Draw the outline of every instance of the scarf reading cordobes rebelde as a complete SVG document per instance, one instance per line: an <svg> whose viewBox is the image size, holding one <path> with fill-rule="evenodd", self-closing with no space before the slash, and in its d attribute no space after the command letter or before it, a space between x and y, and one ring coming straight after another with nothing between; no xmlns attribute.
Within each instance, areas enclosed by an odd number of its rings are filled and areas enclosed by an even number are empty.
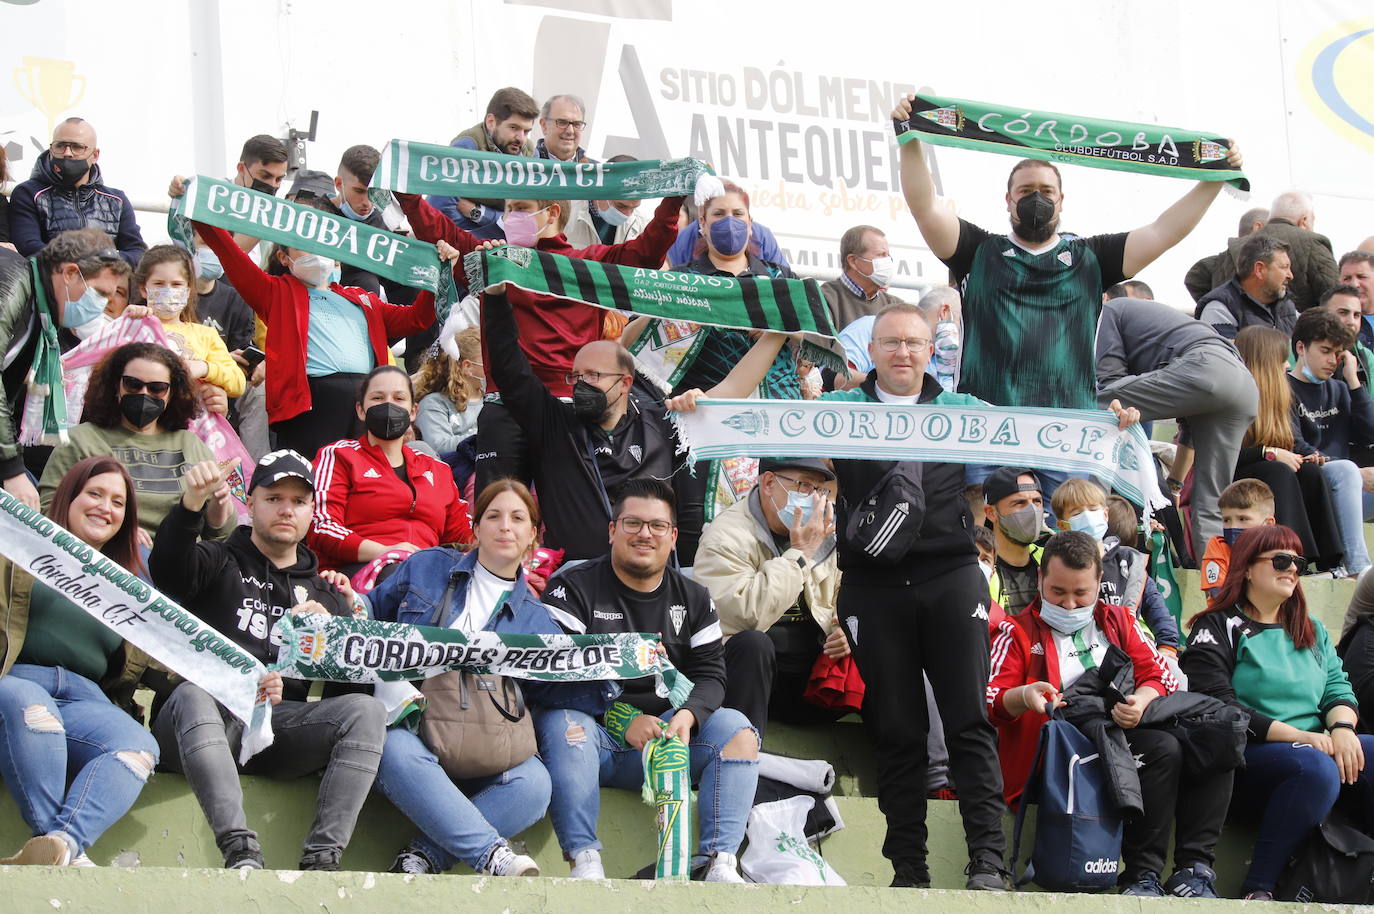
<svg viewBox="0 0 1374 914"><path fill-rule="evenodd" d="M712 173L707 165L697 159L650 160L615 163L596 163L522 157L392 139L384 150L371 182L371 188L407 193L418 193L471 198L499 198L557 200L617 200L656 198L693 194L698 177Z"/></svg>
<svg viewBox="0 0 1374 914"><path fill-rule="evenodd" d="M1160 491L1148 442L1138 425L1121 431L1114 413L1103 411L963 405L905 405L833 400L792 401L718 399L699 401L695 412L677 414L680 435L696 459L736 456L800 456L845 459L920 461L1017 466L1097 476L1112 489L1149 512L1169 504Z"/></svg>
<svg viewBox="0 0 1374 914"><path fill-rule="evenodd" d="M534 294L566 299L609 310L629 311L639 315L740 330L769 330L804 334L804 358L843 371L845 351L837 339L819 285L813 280L800 280L721 276L626 267L506 245L467 254L464 259L469 288L475 292L487 290L501 283L509 283Z"/></svg>
<svg viewBox="0 0 1374 914"><path fill-rule="evenodd" d="M463 669L476 674L489 674L550 682L565 682L656 677L656 693L678 708L692 690L692 682L669 662L658 636L632 633L582 635L501 633L481 631L469 636L453 629L315 614L285 616L276 624L283 640L278 662L270 669L290 678L365 683L423 679L449 670Z"/></svg>
<svg viewBox="0 0 1374 914"><path fill-rule="evenodd" d="M188 182L184 196L173 200L168 215L168 232L175 239L193 251L189 221L196 221L312 253L372 272L379 277L434 293L437 319L441 325L457 297L451 270L441 263L434 245L312 208L213 178L198 176Z"/></svg>
<svg viewBox="0 0 1374 914"><path fill-rule="evenodd" d="M1224 181L1241 191L1249 191L1249 182L1242 172L1227 165L1228 141L1216 135L1156 125L1097 119L1052 112L1003 107L977 101L922 94L913 100L911 118L893 123L899 144L921 139L936 144L1035 159L1204 181Z"/></svg>

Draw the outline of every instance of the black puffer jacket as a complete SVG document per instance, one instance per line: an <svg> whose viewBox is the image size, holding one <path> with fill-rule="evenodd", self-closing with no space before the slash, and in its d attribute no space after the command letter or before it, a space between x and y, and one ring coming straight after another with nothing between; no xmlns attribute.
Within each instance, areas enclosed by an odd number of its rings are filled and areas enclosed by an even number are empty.
<svg viewBox="0 0 1374 914"><path fill-rule="evenodd" d="M99 228L115 239L115 248L135 267L146 248L131 203L123 191L105 186L98 164L91 163L88 182L75 188L58 185L51 164L51 151L45 151L39 156L29 180L17 186L11 196L8 216L10 239L23 256L35 255L54 237L64 231L83 228Z"/></svg>

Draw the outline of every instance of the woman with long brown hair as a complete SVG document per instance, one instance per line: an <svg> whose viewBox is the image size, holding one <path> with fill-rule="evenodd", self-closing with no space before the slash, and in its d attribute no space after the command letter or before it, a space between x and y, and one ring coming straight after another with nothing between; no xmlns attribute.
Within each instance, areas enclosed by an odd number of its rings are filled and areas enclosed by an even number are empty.
<svg viewBox="0 0 1374 914"><path fill-rule="evenodd" d="M1374 748L1374 736L1357 735L1358 705L1328 632L1309 617L1299 579L1306 562L1298 536L1288 527L1269 525L1246 529L1235 541L1227 574L1207 609L1190 620L1191 633L1181 664L1192 691L1213 696L1250 714L1244 767L1237 769L1232 806L1262 811L1261 825L1242 890L1245 898L1272 899L1280 872L1307 835L1325 819L1345 786L1366 830L1374 823L1374 782L1366 763Z"/></svg>
<svg viewBox="0 0 1374 914"><path fill-rule="evenodd" d="M1252 374L1259 392L1259 412L1245 436L1238 456L1235 479L1254 478L1266 482L1274 493L1276 522L1291 528L1301 540L1304 554L1314 559L1317 568L1330 569L1339 566L1344 555L1330 494L1319 465L1292 451L1294 444L1291 389L1286 376L1290 348L1287 335L1269 327L1253 326L1242 329L1234 341L1245 364Z"/></svg>
<svg viewBox="0 0 1374 914"><path fill-rule="evenodd" d="M92 865L85 854L99 836L131 807L157 762L158 748L150 733L132 716L132 694L149 659L59 590L39 581L19 565L0 558L0 607L4 611L0 634L0 775L34 836L15 857L0 860L0 864ZM60 479L46 515L94 549L136 574L142 570L136 540L138 516L132 479L118 460L107 456L81 459Z"/></svg>

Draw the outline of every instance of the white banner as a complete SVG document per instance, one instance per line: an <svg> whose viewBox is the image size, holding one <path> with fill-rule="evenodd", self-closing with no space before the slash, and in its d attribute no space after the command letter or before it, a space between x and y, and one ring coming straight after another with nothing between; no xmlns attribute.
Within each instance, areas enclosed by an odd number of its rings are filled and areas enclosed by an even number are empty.
<svg viewBox="0 0 1374 914"><path fill-rule="evenodd" d="M1024 467L1094 475L1127 499L1150 512L1169 503L1160 490L1148 442L1138 425L1121 431L1114 413L1098 411L985 406L891 405L876 402L755 400L699 400L695 412L674 414L696 460L746 455L761 457L807 456L840 459L925 461Z"/></svg>
<svg viewBox="0 0 1374 914"><path fill-rule="evenodd" d="M67 599L164 666L208 692L245 725L240 761L246 760L273 742L269 702L258 700L258 683L268 671L260 662L173 601L48 518L31 509L7 493L0 490L0 552L35 578Z"/></svg>

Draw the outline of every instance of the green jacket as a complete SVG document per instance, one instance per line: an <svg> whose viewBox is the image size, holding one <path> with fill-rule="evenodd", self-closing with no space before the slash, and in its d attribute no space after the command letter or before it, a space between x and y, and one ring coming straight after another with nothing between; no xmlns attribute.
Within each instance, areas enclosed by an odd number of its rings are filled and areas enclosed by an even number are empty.
<svg viewBox="0 0 1374 914"><path fill-rule="evenodd" d="M7 675L21 653L27 628L34 580L31 574L8 559L0 557L0 676ZM105 675L98 684L115 705L142 719L133 699L134 691L151 660L149 656L125 640Z"/></svg>

